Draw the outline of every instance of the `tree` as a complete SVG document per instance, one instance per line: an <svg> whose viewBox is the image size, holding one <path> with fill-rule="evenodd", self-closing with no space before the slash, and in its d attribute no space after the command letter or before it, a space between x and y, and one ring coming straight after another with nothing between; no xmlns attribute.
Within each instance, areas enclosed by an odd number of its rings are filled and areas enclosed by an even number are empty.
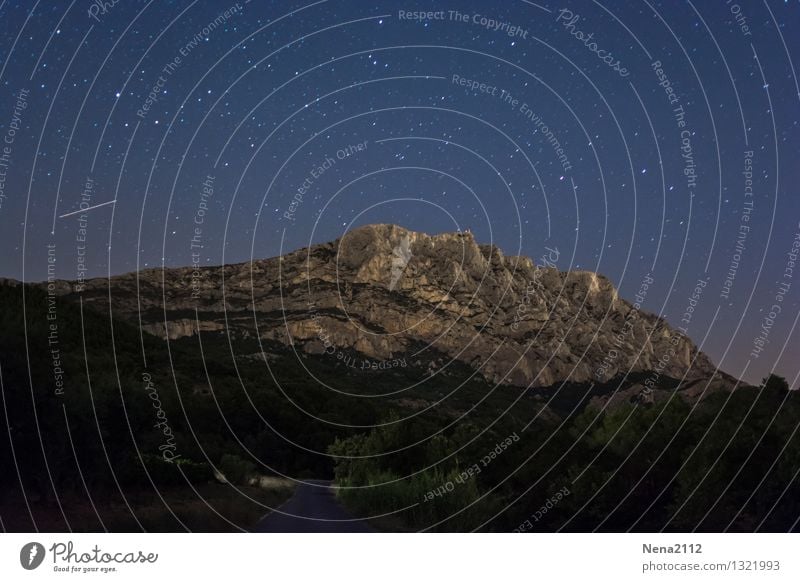
<svg viewBox="0 0 800 582"><path fill-rule="evenodd" d="M783 377L772 373L767 377L765 377L762 381L761 387L763 388L777 390L788 390L789 386L787 380Z"/></svg>

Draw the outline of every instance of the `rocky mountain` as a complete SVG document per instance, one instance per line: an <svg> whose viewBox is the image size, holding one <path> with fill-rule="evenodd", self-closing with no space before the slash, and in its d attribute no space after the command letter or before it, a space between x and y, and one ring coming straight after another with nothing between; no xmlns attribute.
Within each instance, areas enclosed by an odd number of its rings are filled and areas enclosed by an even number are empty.
<svg viewBox="0 0 800 582"><path fill-rule="evenodd" d="M175 339L198 333L227 333L235 340L260 340L265 347L281 344L302 354L316 354L338 359L343 365L362 370L417 366L430 375L447 369L454 360L468 365L491 381L520 386L548 387L562 381L603 383L622 373L652 372L653 378L666 377L694 382L714 376L715 366L693 343L663 320L620 297L611 282L597 273L582 271L560 272L546 259L539 264L527 257L507 256L496 246L478 244L471 233L424 234L393 225L379 224L357 228L335 241L302 249L280 257L215 267L147 270L111 278L111 295L115 315L141 324L150 333ZM81 294L86 305L105 303L109 296L108 279L88 279ZM58 282L59 294L74 295L74 286L68 282Z"/></svg>

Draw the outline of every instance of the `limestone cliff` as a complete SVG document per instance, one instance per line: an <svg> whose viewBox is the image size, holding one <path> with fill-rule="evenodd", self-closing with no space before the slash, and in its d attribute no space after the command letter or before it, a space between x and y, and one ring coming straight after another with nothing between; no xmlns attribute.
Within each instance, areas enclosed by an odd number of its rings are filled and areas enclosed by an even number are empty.
<svg viewBox="0 0 800 582"><path fill-rule="evenodd" d="M306 353L329 354L355 351L371 361L383 362L403 357L407 365L445 366L450 358L466 363L492 381L523 386L549 386L566 379L575 382L606 381L620 373L657 370L663 376L693 380L713 375L714 366L691 342L657 316L639 310L618 295L613 285L603 276L589 271L560 272L553 268L544 268L525 257L507 257L495 246L478 244L471 233L424 234L381 223L352 230L339 240L298 250L282 257L201 269L199 275L190 268L140 271L111 279L114 315L136 321L141 319L146 330L173 339L196 333L228 332L234 338L259 338L277 341ZM83 295L85 303L108 301L107 279L88 280ZM63 283L60 291L70 293L69 284Z"/></svg>

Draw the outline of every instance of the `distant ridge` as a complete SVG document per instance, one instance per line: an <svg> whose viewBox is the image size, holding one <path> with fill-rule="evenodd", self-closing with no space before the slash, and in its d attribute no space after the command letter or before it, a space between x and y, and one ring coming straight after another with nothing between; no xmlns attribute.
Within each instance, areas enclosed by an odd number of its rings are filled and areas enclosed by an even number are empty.
<svg viewBox="0 0 800 582"><path fill-rule="evenodd" d="M432 373L452 358L469 365L492 381L519 386L546 387L562 382L605 382L621 374L653 371L654 376L694 381L715 376L715 366L690 340L658 317L619 297L612 283L602 275L586 271L560 272L550 264L538 265L528 257L505 256L497 246L479 244L470 231L429 235L391 224L377 224L358 227L337 240L298 250L279 257L217 267L142 270L135 272L111 278L114 314L141 323L148 332L175 339L201 332L227 332L232 338L277 341L302 353L327 355L352 362L366 370L395 365L426 366ZM107 302L108 279L87 280L82 296L85 304ZM57 284L59 294L73 295L72 285L62 281ZM717 384L726 384L727 375L717 374Z"/></svg>

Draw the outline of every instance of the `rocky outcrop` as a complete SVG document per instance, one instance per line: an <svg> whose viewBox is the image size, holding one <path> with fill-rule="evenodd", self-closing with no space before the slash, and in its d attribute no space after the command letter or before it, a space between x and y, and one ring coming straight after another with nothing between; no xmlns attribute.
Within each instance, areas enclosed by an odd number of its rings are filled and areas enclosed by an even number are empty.
<svg viewBox="0 0 800 582"><path fill-rule="evenodd" d="M428 367L433 354L456 360L468 364L492 381L523 386L549 386L566 379L573 382L606 381L621 373L657 370L660 375L693 380L712 375L715 367L691 342L661 319L620 298L611 282L601 275L584 271L563 272L537 265L529 257L506 257L498 247L478 244L471 233L425 234L383 224L361 227L332 242L299 250L281 257L221 267L143 271L110 279L114 314L142 322L149 331L173 339L196 333L224 332L236 337L277 341L306 353L327 354L355 352L372 361L388 361L402 356L408 364L421 363ZM85 303L108 301L108 279L88 280L82 295ZM65 282L60 292L72 292Z"/></svg>

